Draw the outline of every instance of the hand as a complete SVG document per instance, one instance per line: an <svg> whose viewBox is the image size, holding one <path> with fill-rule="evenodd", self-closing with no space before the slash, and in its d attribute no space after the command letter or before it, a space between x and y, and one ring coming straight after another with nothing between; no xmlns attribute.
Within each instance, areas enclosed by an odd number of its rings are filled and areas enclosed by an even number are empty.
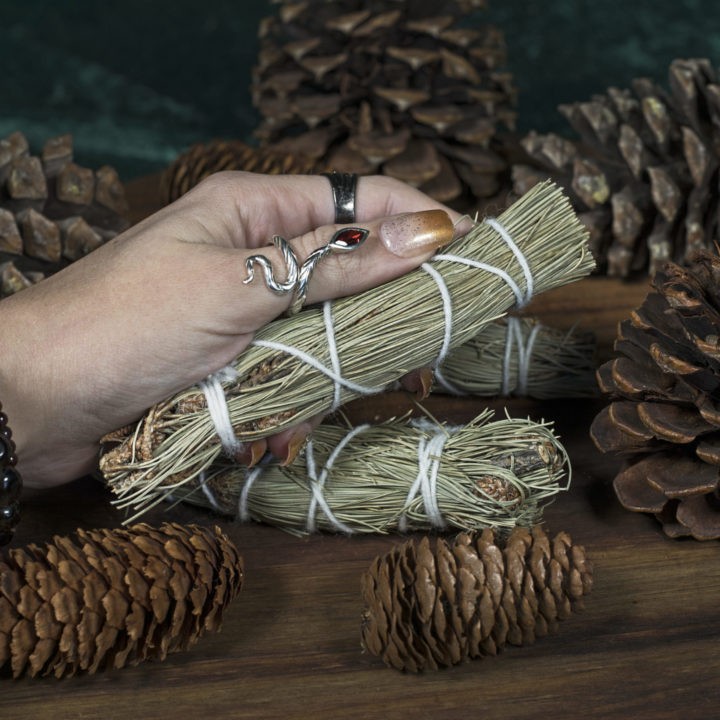
<svg viewBox="0 0 720 720"><path fill-rule="evenodd" d="M287 310L292 298L270 292L261 277L245 285L245 260L260 247L276 268L284 267L277 250L267 244L275 233L289 239L301 262L311 251L326 244L335 231L333 199L327 179L320 176L266 176L243 173L221 173L210 177L182 198L50 278L5 300L0 304L0 396L16 441L19 466L27 486L50 486L65 483L97 468L98 441L104 434L137 420L147 409L229 363L249 345L256 330ZM386 177L359 178L356 202L356 224L372 231L362 247L349 254L327 256L312 275L306 301L310 303L353 294L385 282L416 267L452 236L452 225L444 213L412 215L384 221L389 216L431 210L446 210L454 222L460 217L418 191ZM294 449L290 447L309 426L296 432L287 431L269 440L269 449L282 458Z"/></svg>

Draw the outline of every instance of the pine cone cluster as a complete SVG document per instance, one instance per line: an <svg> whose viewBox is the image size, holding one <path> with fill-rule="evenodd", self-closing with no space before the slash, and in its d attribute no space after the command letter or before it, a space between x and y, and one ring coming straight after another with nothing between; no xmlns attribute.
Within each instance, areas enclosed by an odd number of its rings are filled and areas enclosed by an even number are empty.
<svg viewBox="0 0 720 720"><path fill-rule="evenodd" d="M439 5L423 0L276 0L280 5L278 14L264 19L260 28L261 50L253 75L253 101L264 118L256 133L262 144L291 153L302 153L337 171L364 174L382 173L412 184L440 201L457 203L495 195L506 167L495 132L499 123L513 127L515 94L511 75L498 69L505 61L504 37L494 26L468 26L467 14L484 5L484 0L451 0Z"/></svg>
<svg viewBox="0 0 720 720"><path fill-rule="evenodd" d="M685 265L696 249L710 248L717 232L718 196L718 166L720 159L720 83L711 62L705 59L674 60L669 67L669 93L648 79L636 79L630 89L609 88L606 95L594 95L590 101L563 105L559 109L580 138L572 141L555 135L528 134L521 143L529 156L529 164L513 167L514 190L521 194L538 181L549 176L565 186L591 235L591 245L601 271L610 276L626 278L644 269L650 276L669 260Z"/></svg>
<svg viewBox="0 0 720 720"><path fill-rule="evenodd" d="M142 523L125 530L78 530L74 538L56 537L43 549L34 545L10 551L0 562L0 670L11 670L13 677L51 675L61 677L132 665L148 659L164 659L168 653L188 648L206 631L218 631L225 607L239 593L243 578L242 561L234 545L220 530L167 523L156 529Z"/></svg>
<svg viewBox="0 0 720 720"><path fill-rule="evenodd" d="M166 203L170 203L177 199L212 173L223 171L238 170L267 174L310 174L319 173L329 170L322 163L299 153L288 153L268 147L260 148L251 146L241 141L231 140L214 140L207 143L197 143L182 154L165 170L161 179L161 194Z"/></svg>
<svg viewBox="0 0 720 720"><path fill-rule="evenodd" d="M20 131L0 140L0 297L6 296L31 285L96 248L129 226L127 215L128 209L123 187L114 169L105 165L96 171L81 167L73 162L72 136L66 135L47 140L40 156L31 155L27 138Z"/></svg>
<svg viewBox="0 0 720 720"><path fill-rule="evenodd" d="M592 588L592 566L582 547L574 544L566 533L559 533L551 540L539 525L530 530L516 527L504 542L488 529L479 534L463 533L451 544L440 538L432 545L427 537L416 543L411 540L375 560L362 579L362 590L366 607L362 622L362 644L368 651L396 669L415 672L458 664L468 659L497 654L506 644L524 645L556 629L558 621L582 606L582 597Z"/></svg>
<svg viewBox="0 0 720 720"><path fill-rule="evenodd" d="M600 451L619 453L627 458L626 466L614 479L614 488L621 503L630 510L654 514L663 524L665 532L672 537L691 535L700 540L720 538L720 497L718 493L720 462L720 258L704 250L698 253L686 269L670 262L653 280L655 291L648 294L642 305L620 324L615 347L620 356L602 365L597 372L600 388L613 401L597 415L591 427L591 436Z"/></svg>

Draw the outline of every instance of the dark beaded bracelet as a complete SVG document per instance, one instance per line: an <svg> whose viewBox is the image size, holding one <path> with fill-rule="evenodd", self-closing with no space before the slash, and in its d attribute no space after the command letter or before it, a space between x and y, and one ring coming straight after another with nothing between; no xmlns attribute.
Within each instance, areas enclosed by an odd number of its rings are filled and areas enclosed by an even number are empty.
<svg viewBox="0 0 720 720"><path fill-rule="evenodd" d="M20 520L20 505L19 500L22 488L22 480L20 474L15 467L17 460L14 443L12 439L12 433L7 423L9 418L2 411L2 406L0 402L0 546L5 545L10 542L15 528Z"/></svg>

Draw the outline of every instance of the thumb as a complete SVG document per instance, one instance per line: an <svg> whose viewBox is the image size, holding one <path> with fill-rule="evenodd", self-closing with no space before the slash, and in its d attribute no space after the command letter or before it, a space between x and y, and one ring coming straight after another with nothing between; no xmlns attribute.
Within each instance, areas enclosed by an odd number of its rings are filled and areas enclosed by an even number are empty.
<svg viewBox="0 0 720 720"><path fill-rule="evenodd" d="M305 305L356 294L382 284L414 269L425 261L439 248L453 240L454 226L449 216L444 210L429 210L393 216L354 226L334 225L324 226L290 240L287 244L301 267L307 258L339 237L363 238L357 246L342 250L329 249L311 269L308 281ZM239 297L245 306L253 308L252 327L249 331L255 330L289 309L295 297L296 290L272 291L272 281L286 281L288 277L288 264L292 264L278 246L267 246L253 251L245 251L244 276ZM363 232L358 233L338 233L350 227Z"/></svg>

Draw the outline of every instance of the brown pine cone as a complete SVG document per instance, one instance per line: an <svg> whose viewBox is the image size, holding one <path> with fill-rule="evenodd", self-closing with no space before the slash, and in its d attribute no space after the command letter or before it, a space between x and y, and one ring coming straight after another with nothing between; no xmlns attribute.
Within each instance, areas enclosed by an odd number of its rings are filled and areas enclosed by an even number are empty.
<svg viewBox="0 0 720 720"><path fill-rule="evenodd" d="M133 665L148 659L164 659L168 653L186 649L206 631L218 631L225 606L239 593L243 578L242 561L233 543L219 530L168 523L156 529L142 523L126 529L77 531L75 537L56 537L43 549L35 545L9 551L0 561L0 670L11 670L13 677L46 675L65 676Z"/></svg>
<svg viewBox="0 0 720 720"><path fill-rule="evenodd" d="M22 133L16 132L0 141L0 299L38 281L96 248L128 227L128 209L123 187L115 170L106 165L95 171L81 167L73 162L72 138L68 134L48 140L39 157L31 155L27 139Z"/></svg>
<svg viewBox="0 0 720 720"><path fill-rule="evenodd" d="M266 18L260 26L261 49L253 78L253 101L264 118L256 133L264 145L316 158L336 171L363 174L383 173L410 183L439 200L459 205L497 194L507 169L495 131L500 123L512 129L515 117L515 91L510 74L497 69L505 62L505 44L501 33L493 26L468 23L468 12L485 5L483 0L449 0L442 4L412 0L280 0L278 15Z"/></svg>
<svg viewBox="0 0 720 720"><path fill-rule="evenodd" d="M212 173L223 171L238 170L268 174L310 174L323 172L328 169L323 163L301 154L284 152L270 148L261 148L253 147L241 141L225 140L214 140L209 142L195 144L177 158L165 171L161 179L161 194L166 203L170 203L177 199Z"/></svg>
<svg viewBox="0 0 720 720"><path fill-rule="evenodd" d="M634 80L632 90L612 88L586 102L575 103L558 108L581 138L577 141L553 135L528 134L521 143L529 156L529 164L513 167L514 190L521 194L539 180L549 177L564 185L591 234L592 247L601 272L621 278L643 270L651 275L669 260L685 265L696 249L712 248L717 224L720 129L720 86L716 71L708 59L674 60L669 67L669 93L647 79Z"/></svg>
<svg viewBox="0 0 720 720"><path fill-rule="evenodd" d="M395 669L415 672L458 664L468 659L497 654L505 644L521 645L533 643L536 638L555 630L559 621L582 607L582 597L592 589L592 566L581 546L573 545L567 533L560 533L551 540L539 525L530 530L516 527L505 541L496 538L490 529L478 534L462 533L451 545L439 537L433 545L426 536L417 544L411 540L375 560L361 580L365 606L361 630L363 647Z"/></svg>
<svg viewBox="0 0 720 720"><path fill-rule="evenodd" d="M697 254L686 269L670 263L652 279L655 292L649 293L642 305L620 324L615 347L621 356L602 365L598 371L599 388L613 401L592 421L591 436L601 452L619 453L627 457L627 465L614 480L615 491L621 503L630 510L655 514L663 524L665 532L672 537L691 535L699 540L720 538L720 506L718 488L720 459L720 257L704 251Z"/></svg>

